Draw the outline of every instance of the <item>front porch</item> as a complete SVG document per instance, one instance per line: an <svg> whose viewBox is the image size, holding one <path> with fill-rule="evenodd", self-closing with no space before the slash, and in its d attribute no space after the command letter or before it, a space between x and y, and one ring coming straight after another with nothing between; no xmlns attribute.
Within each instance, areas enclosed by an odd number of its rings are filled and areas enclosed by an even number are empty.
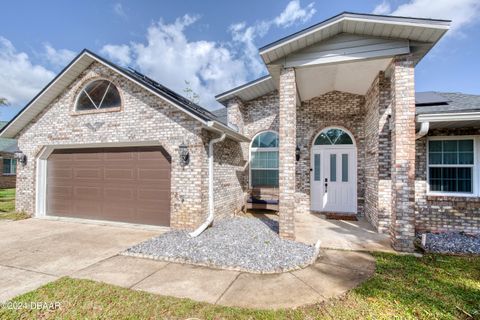
<svg viewBox="0 0 480 320"><path fill-rule="evenodd" d="M296 240L305 243L313 243L319 239L321 242L321 248L326 249L346 250L357 251L370 251L393 252L390 239L388 235L378 233L364 217L358 216L358 221L336 220L326 219L325 215L317 213L310 213L296 216L295 222L296 234Z"/></svg>

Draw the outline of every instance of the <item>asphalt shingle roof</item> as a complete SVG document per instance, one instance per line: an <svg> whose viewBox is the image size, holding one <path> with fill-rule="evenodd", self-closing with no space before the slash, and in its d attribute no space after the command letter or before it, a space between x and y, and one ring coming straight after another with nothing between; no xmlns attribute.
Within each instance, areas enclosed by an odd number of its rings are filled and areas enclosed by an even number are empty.
<svg viewBox="0 0 480 320"><path fill-rule="evenodd" d="M432 91L430 92L420 92L416 93L416 114L454 113L467 112L480 112L480 95L467 94L461 93L437 92Z"/></svg>

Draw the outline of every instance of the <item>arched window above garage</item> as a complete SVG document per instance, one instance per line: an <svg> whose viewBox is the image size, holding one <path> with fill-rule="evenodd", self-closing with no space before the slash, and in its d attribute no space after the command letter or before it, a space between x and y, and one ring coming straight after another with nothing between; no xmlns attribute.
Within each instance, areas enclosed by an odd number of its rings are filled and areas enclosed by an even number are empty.
<svg viewBox="0 0 480 320"><path fill-rule="evenodd" d="M77 99L76 104L75 110L80 112L85 111L90 111L114 109L119 109L121 106L121 99L119 91L116 87L111 81L100 79L88 83L81 91Z"/></svg>

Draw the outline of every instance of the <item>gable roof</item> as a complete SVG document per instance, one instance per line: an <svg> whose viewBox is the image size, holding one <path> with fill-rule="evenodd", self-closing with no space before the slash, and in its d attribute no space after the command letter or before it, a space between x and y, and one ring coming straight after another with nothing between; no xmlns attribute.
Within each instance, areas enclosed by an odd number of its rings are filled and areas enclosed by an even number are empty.
<svg viewBox="0 0 480 320"><path fill-rule="evenodd" d="M351 12L343 12L335 16L266 45L259 49L259 53L268 70L269 75L257 79L245 84L222 93L216 96L217 101L224 104L230 99L236 96L245 101L254 99L273 91L278 85L279 70L283 66L288 64L287 59L293 59L296 54L309 51L320 44L325 44L347 34L361 38L388 41L398 40L403 44L402 48L406 49L413 54L414 62L418 63L449 29L450 21L439 19L405 17L355 13ZM334 58L339 55L351 58L351 54L345 53L341 45L327 44L331 50L323 51L324 56ZM365 40L360 49L375 52L375 48L366 46ZM338 40L341 44L346 41ZM395 55L391 52L389 56ZM329 62L324 61L325 65ZM361 42L357 41L359 46Z"/></svg>
<svg viewBox="0 0 480 320"><path fill-rule="evenodd" d="M259 49L260 55L265 63L267 64L280 59L293 52L327 39L333 36L341 33L345 33L361 35L369 35L378 37L404 39L421 42L427 44L423 53L418 57L417 63L449 29L450 20L381 15L356 13L352 12L343 12L335 16L285 37L264 46Z"/></svg>
<svg viewBox="0 0 480 320"><path fill-rule="evenodd" d="M463 93L439 92L429 91L431 92L419 92L415 94L416 102L416 114L427 114L450 113L480 112L480 95L467 94Z"/></svg>
<svg viewBox="0 0 480 320"><path fill-rule="evenodd" d="M130 68L123 68L109 61L86 49L84 49L45 87L4 127L0 131L0 137L7 138L12 138L17 134L66 88L89 66L96 61L119 73L130 80L176 107L195 119L201 122L205 129L216 132L225 132L228 138L238 141L249 141L249 139L223 124L214 114L159 83L135 70Z"/></svg>

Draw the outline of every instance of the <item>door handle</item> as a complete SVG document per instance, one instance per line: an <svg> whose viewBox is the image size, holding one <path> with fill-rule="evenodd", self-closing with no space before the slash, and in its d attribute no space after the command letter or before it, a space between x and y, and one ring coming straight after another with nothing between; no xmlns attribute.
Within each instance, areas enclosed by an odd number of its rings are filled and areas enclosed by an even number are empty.
<svg viewBox="0 0 480 320"><path fill-rule="evenodd" d="M328 184L328 178L326 178L324 179L325 183L324 185L325 187L325 194L327 192Z"/></svg>

